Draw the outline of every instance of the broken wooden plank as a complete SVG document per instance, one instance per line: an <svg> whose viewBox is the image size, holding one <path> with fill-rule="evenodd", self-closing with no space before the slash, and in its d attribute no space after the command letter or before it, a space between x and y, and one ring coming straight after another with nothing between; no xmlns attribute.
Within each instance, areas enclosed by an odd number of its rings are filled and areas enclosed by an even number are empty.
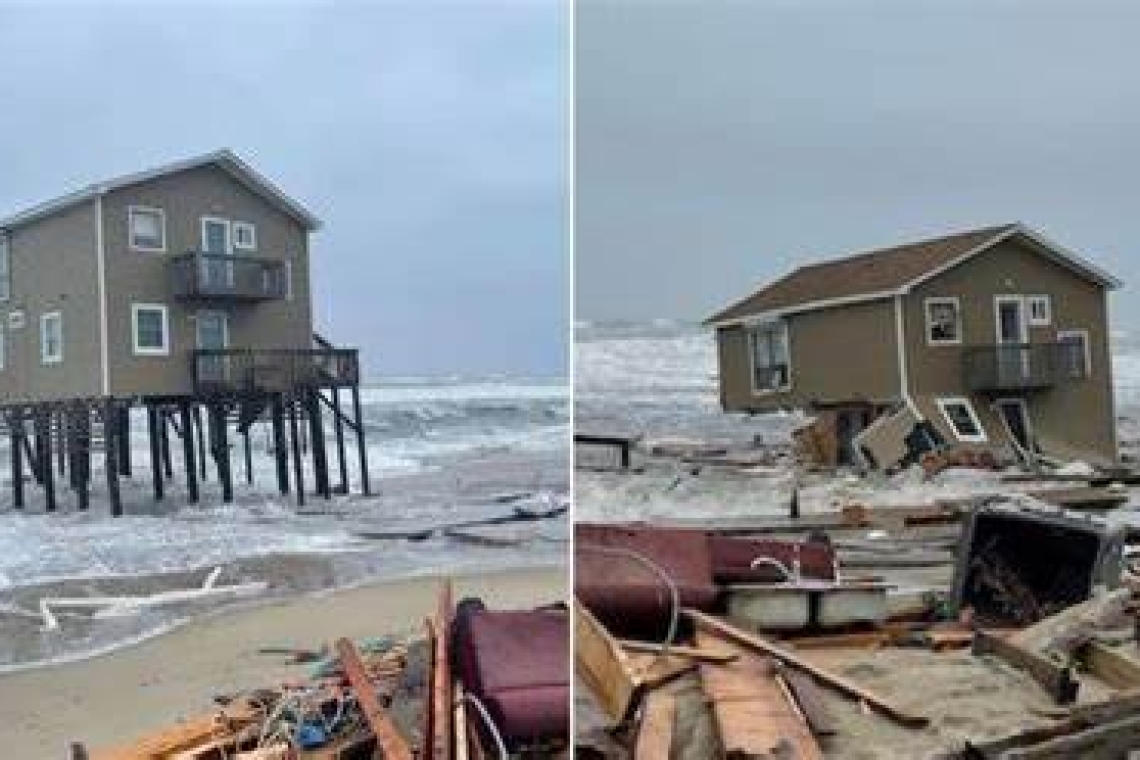
<svg viewBox="0 0 1140 760"><path fill-rule="evenodd" d="M626 718L642 686L631 670L628 656L617 641L580 601L575 599L575 659L577 668L583 679L590 687L603 711L615 726Z"/></svg>
<svg viewBox="0 0 1140 760"><path fill-rule="evenodd" d="M995 655L1014 667L1028 672L1054 700L1058 704L1072 704L1076 699L1079 688L1079 682L1073 678L1071 667L1059 665L1038 652L1026 648L1015 642L1011 638L1003 638L979 629L974 635L972 650L973 655Z"/></svg>
<svg viewBox="0 0 1140 760"><path fill-rule="evenodd" d="M1069 760L1073 758L1108 758L1125 757L1130 749L1140 746L1140 715L1114 722L1089 727L1032 745L1008 750L1001 755L1002 760Z"/></svg>
<svg viewBox="0 0 1140 760"><path fill-rule="evenodd" d="M467 735L468 726L466 708L466 699L464 693L462 681L456 680L453 683L454 708L453 719L453 734L454 760L467 760L470 756Z"/></svg>
<svg viewBox="0 0 1140 760"><path fill-rule="evenodd" d="M667 654L698 660L714 662L729 662L737 657L736 653L679 645L668 645ZM657 654L662 652L663 644L623 639L618 641L624 649L629 652Z"/></svg>
<svg viewBox="0 0 1140 760"><path fill-rule="evenodd" d="M432 727L433 734L432 755L437 760L452 760L452 679L449 641L451 628L453 605L452 585L450 579L445 579L441 585L437 601L437 608L434 626L435 632L433 665L432 698L431 708L433 712Z"/></svg>
<svg viewBox="0 0 1140 760"><path fill-rule="evenodd" d="M400 734L380 703L376 693L375 687L369 678L355 646L347 638L341 638L336 643L336 648L342 667L367 723L373 732L386 760L412 760L412 753L406 741Z"/></svg>
<svg viewBox="0 0 1140 760"><path fill-rule="evenodd" d="M834 719L824 700L823 696L818 686L812 678L803 673L784 666L779 660L774 660L777 664L777 677L783 679L805 718L814 735L821 736L834 735L837 731Z"/></svg>
<svg viewBox="0 0 1140 760"><path fill-rule="evenodd" d="M644 701L644 710L634 747L634 760L657 760L670 757L676 712L676 701L674 695L664 690L653 690L648 693Z"/></svg>
<svg viewBox="0 0 1140 760"><path fill-rule="evenodd" d="M162 729L122 746L88 752L92 760L150 760L156 757L163 758L216 740L223 737L234 735L261 717L261 711L247 702L228 706L213 714L198 716Z"/></svg>
<svg viewBox="0 0 1140 760"><path fill-rule="evenodd" d="M721 740L724 757L764 758L786 756L804 760L823 757L820 748L803 718L777 681L776 672L768 658L741 651L739 659L730 665L701 663L700 670L703 687L712 708ZM731 646L724 635L702 628L697 631L696 638L699 645Z"/></svg>
<svg viewBox="0 0 1140 760"><path fill-rule="evenodd" d="M769 655L808 674L850 697L864 702L902 725L909 727L925 727L929 722L929 718L909 711L840 675L831 672L808 661L791 651L721 620L696 610L686 608L683 613L700 628L718 632L740 645Z"/></svg>
<svg viewBox="0 0 1140 760"><path fill-rule="evenodd" d="M1080 654L1089 672L1115 689L1131 689L1140 687L1140 662L1101 642L1090 641L1080 650Z"/></svg>

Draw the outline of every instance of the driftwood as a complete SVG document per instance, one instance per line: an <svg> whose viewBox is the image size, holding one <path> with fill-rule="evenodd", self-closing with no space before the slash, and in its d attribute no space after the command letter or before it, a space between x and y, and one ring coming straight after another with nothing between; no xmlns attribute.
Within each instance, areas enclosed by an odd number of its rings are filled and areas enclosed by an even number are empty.
<svg viewBox="0 0 1140 760"><path fill-rule="evenodd" d="M742 646L768 655L817 679L848 696L865 703L890 718L907 727L924 727L930 722L926 716L911 712L887 700L842 676L831 672L808 661L793 652L723 621L696 610L685 609L684 613L698 628L714 631Z"/></svg>

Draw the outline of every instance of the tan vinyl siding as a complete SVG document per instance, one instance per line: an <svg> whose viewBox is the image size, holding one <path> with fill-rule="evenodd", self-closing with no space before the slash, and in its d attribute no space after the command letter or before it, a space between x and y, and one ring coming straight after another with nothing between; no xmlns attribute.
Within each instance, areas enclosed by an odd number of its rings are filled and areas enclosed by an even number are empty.
<svg viewBox="0 0 1140 760"><path fill-rule="evenodd" d="M311 345L312 324L307 232L298 221L277 209L217 167L207 166L176 173L109 193L104 202L105 237L109 287L108 324L112 392L117 395L140 394L173 394L190 392L192 379L190 356L196 341L194 314L200 308L228 313L230 346L246 348L305 348ZM236 252L291 260L293 299L246 303L216 303L205 305L177 301L171 296L167 269L170 256L201 248L201 218L206 216L251 223L256 227L256 250ZM164 303L169 307L170 356L134 356L132 349L131 302ZM166 220L166 253L144 253L128 249L128 208L133 205L163 208Z"/></svg>
<svg viewBox="0 0 1140 760"><path fill-rule="evenodd" d="M1031 342L1054 342L1059 330L1084 329L1089 332L1092 373L1088 379L1058 383L1053 389L1026 394L1034 430L1047 452L1058 456L1093 455L1103 460L1115 459L1113 398L1105 289L1017 242L1008 240L917 287L905 301L910 387L915 397L966 396L962 366L964 349L971 345L991 345L996 342L995 299L997 295L1050 295L1053 317L1050 326L1029 326ZM936 296L956 296L961 302L962 346L926 346L923 299ZM1004 444L988 397L970 396L991 440ZM923 412L948 432L945 422L931 401L920 404Z"/></svg>
<svg viewBox="0 0 1140 760"><path fill-rule="evenodd" d="M0 302L0 319L6 335L6 353L4 367L0 372L0 401L39 401L70 397L94 397L100 394L101 388L97 278L96 201L91 201L16 229L9 233L12 293L9 300ZM63 363L44 365L41 360L40 319L43 314L58 311L63 316ZM13 331L8 325L8 315L15 311L24 311L24 327Z"/></svg>
<svg viewBox="0 0 1140 760"><path fill-rule="evenodd" d="M757 394L752 392L750 347L745 327L723 327L717 331L722 406L729 411L762 410L863 401L878 403L894 401L900 397L897 369L896 325L893 304L889 299L814 311L788 317L791 388L786 392Z"/></svg>

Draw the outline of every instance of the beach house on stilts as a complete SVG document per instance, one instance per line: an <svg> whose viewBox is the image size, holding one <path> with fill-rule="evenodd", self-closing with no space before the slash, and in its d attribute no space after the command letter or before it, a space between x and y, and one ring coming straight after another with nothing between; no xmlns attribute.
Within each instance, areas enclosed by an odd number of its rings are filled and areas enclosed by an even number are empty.
<svg viewBox="0 0 1140 760"><path fill-rule="evenodd" d="M316 493L326 496L349 487L345 437L354 435L362 491L370 491L356 349L333 347L313 331L308 236L320 227L316 218L227 149L96 184L0 220L0 420L10 441L12 502L17 509L25 507L28 474L42 493L46 511L55 510L65 483L82 509L88 508L92 455L103 456L111 513L122 515L119 477L132 475L129 423L131 408L146 410L154 499L163 500L170 479L183 479L189 501L196 502L211 460L225 502L234 498L231 453L240 439L246 480L253 481L250 429L259 424L271 427L278 488L304 502L309 474ZM340 485L331 484L325 418L331 423ZM172 438L180 443L181 457L171 455Z"/></svg>

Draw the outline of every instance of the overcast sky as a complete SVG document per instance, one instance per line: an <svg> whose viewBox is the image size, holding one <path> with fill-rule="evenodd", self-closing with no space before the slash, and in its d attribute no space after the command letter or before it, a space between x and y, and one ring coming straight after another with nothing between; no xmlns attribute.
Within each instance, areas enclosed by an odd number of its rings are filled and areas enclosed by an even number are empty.
<svg viewBox="0 0 1140 760"><path fill-rule="evenodd" d="M425 4L409 0L405 5L277 4L252 6L57 6L44 10L0 5L0 216L87 183L228 146L320 216L327 226L313 238L316 327L338 343L360 345L371 374L499 373L549 375L565 372L568 322L569 263L566 239L569 23L564 8L543 2Z"/></svg>
<svg viewBox="0 0 1140 760"><path fill-rule="evenodd" d="M799 263L954 230L1019 219L1125 279L1127 295L1140 280L1140 4L1076 1L838 2L628 3L623 6L583 0L576 14L576 298L578 319L701 318ZM1112 306L1119 327L1140 320L1140 300L1117 295Z"/></svg>

